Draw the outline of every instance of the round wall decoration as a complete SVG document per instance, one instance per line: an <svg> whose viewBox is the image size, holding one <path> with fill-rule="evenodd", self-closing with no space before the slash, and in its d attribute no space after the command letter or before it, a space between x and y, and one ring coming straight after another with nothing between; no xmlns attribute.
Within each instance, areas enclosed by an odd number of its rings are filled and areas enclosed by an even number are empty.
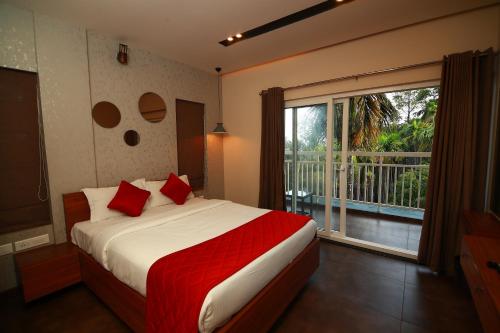
<svg viewBox="0 0 500 333"><path fill-rule="evenodd" d="M107 128L112 128L116 126L120 123L121 118L121 114L119 110L112 102L103 101L94 105L92 112L92 116L95 122L102 127Z"/></svg>
<svg viewBox="0 0 500 333"><path fill-rule="evenodd" d="M143 118L148 121L154 123L159 122L165 118L166 112L166 106L164 100L160 96L156 94L151 92L147 92L142 95L139 100L139 110Z"/></svg>
<svg viewBox="0 0 500 333"><path fill-rule="evenodd" d="M130 146L134 146L138 145L140 141L140 137L136 130L129 130L124 133L124 140L126 144Z"/></svg>

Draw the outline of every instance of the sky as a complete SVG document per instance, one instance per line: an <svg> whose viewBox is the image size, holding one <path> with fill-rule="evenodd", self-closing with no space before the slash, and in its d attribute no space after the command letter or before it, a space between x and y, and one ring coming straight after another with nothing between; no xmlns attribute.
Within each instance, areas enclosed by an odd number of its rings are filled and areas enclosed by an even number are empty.
<svg viewBox="0 0 500 333"><path fill-rule="evenodd" d="M308 120L311 115L310 107L302 107L297 109L298 140L305 139L301 130L301 124L305 124ZM292 121L292 108L286 108L285 111L285 141L292 141L292 130L293 126Z"/></svg>

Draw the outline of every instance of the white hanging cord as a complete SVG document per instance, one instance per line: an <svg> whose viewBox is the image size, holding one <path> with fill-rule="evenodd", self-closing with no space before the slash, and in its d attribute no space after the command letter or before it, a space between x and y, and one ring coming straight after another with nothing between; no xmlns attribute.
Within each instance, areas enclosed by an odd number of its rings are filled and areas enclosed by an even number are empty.
<svg viewBox="0 0 500 333"><path fill-rule="evenodd" d="M43 137L43 127L41 109L41 102L39 85L37 83L37 109L38 131L38 137L39 159L39 179L38 190L37 194L40 201L44 202L49 199L49 194L47 176L47 172L45 162L45 149ZM44 193L42 193L42 188L43 186Z"/></svg>

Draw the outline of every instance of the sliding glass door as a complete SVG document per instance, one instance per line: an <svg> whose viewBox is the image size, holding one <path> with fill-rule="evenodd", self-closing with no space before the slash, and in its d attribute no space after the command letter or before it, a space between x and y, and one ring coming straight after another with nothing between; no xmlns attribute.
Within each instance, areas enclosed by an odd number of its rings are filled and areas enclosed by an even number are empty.
<svg viewBox="0 0 500 333"><path fill-rule="evenodd" d="M438 88L422 88L391 92L372 92L351 96L327 96L286 102L285 118L286 136L285 168L287 205L289 211L312 216L318 223L318 232L320 236L359 246L414 258L417 252L425 204L425 197L434 126L433 121L437 104Z"/></svg>

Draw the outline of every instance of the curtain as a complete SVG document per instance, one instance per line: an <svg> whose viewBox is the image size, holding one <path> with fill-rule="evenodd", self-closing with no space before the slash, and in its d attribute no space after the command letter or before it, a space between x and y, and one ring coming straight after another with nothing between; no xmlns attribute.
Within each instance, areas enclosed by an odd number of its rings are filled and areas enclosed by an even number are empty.
<svg viewBox="0 0 500 333"><path fill-rule="evenodd" d="M284 130L284 92L282 88L274 87L262 92L262 116L260 172L259 208L278 210L286 210L284 187L284 153L285 147Z"/></svg>
<svg viewBox="0 0 500 333"><path fill-rule="evenodd" d="M419 262L428 266L434 271L446 273L451 275L455 273L456 257L459 253L463 231L461 215L464 210L474 210L483 211L486 192L486 179L494 77L494 52L490 49L485 52L468 52L444 57L443 62L438 109L435 118L435 130L426 199L426 204L418 257Z"/></svg>

